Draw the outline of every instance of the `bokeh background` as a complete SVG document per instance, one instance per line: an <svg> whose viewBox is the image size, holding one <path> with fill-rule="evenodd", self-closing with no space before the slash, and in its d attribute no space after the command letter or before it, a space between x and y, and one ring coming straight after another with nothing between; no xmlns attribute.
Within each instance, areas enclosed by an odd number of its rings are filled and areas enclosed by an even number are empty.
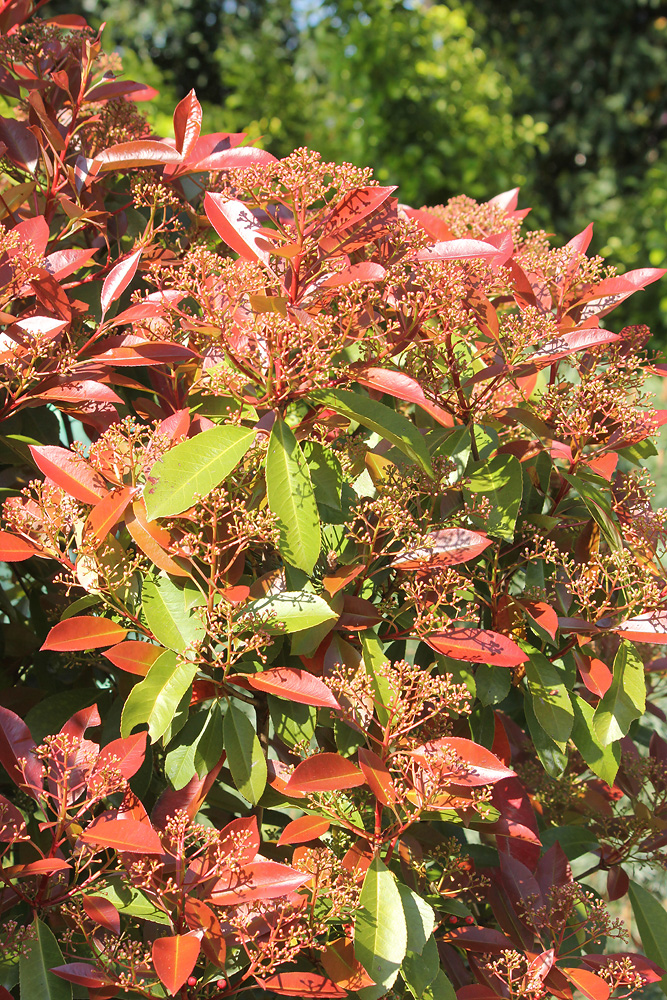
<svg viewBox="0 0 667 1000"><path fill-rule="evenodd" d="M596 225L593 248L623 270L644 265L662 266L667 263L667 2L647 0L395 0L49 0L43 15L80 12L95 26L106 21L105 48L119 52L129 75L158 87L161 96L150 112L157 132L169 134L173 104L194 86L205 109L205 130L247 131L279 157L302 144L316 149L328 158L372 165L382 183L399 183L402 200L413 205L438 204L461 192L481 200L520 184L522 206L533 205L530 225L549 229L565 241L591 221ZM667 284L661 281L630 301L619 321L649 323L659 344L667 344Z"/></svg>

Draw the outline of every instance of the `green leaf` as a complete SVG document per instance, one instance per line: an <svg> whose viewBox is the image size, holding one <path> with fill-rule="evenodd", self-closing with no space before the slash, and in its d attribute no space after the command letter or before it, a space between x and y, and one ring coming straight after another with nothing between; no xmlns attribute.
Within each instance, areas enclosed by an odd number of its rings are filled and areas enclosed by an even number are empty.
<svg viewBox="0 0 667 1000"><path fill-rule="evenodd" d="M255 430L233 425L225 425L207 430L178 444L153 465L148 477L149 486L144 492L148 520L180 513L192 506L197 495L205 497L230 474L247 451L255 437Z"/></svg>
<svg viewBox="0 0 667 1000"><path fill-rule="evenodd" d="M380 667L389 660L384 651L384 644L373 630L366 630L362 635L361 641L364 667L371 680L376 700L376 714L381 725L386 725L389 719L389 713L386 706L393 704L396 694Z"/></svg>
<svg viewBox="0 0 667 1000"><path fill-rule="evenodd" d="M586 854L594 852L599 846L597 838L584 826L561 826L548 828L540 832L540 837L544 850L549 849L555 842L559 843L570 862Z"/></svg>
<svg viewBox="0 0 667 1000"><path fill-rule="evenodd" d="M578 476L562 473L563 478L573 486L580 496L589 512L600 527L611 547L620 552L623 548L623 540L617 524L614 519L611 505L607 497L591 483Z"/></svg>
<svg viewBox="0 0 667 1000"><path fill-rule="evenodd" d="M424 438L413 424L406 417L387 406L366 396L342 389L329 389L310 393L309 399L352 419L374 431L393 444L406 455L421 466L429 475L433 475L432 466Z"/></svg>
<svg viewBox="0 0 667 1000"><path fill-rule="evenodd" d="M491 666L484 664L479 664L475 671L476 694L483 706L492 706L501 703L509 693L511 685L511 672L505 668Z"/></svg>
<svg viewBox="0 0 667 1000"><path fill-rule="evenodd" d="M275 735L289 746L305 742L309 744L314 734L317 723L317 709L312 706L287 701L268 694L268 706Z"/></svg>
<svg viewBox="0 0 667 1000"><path fill-rule="evenodd" d="M664 905L658 897L633 881L630 881L628 894L644 952L649 959L657 964L663 969L667 969L667 912ZM667 974L661 981L662 992L667 996Z"/></svg>
<svg viewBox="0 0 667 1000"><path fill-rule="evenodd" d="M413 953L421 954L426 943L432 935L435 925L435 916L432 906L404 884L396 883L402 901L407 930L407 950Z"/></svg>
<svg viewBox="0 0 667 1000"><path fill-rule="evenodd" d="M426 991L423 996L423 1000L456 1000L456 993L452 984L441 968L435 978Z"/></svg>
<svg viewBox="0 0 667 1000"><path fill-rule="evenodd" d="M315 495L318 506L335 511L341 512L341 494L344 480L341 466L336 456L330 448L326 448L318 442L305 441L302 448L304 457L308 465Z"/></svg>
<svg viewBox="0 0 667 1000"><path fill-rule="evenodd" d="M95 884L95 894L103 897L110 901L120 912L140 920L147 920L154 923L171 926L171 921L169 915L156 907L154 903L140 890L130 885L125 877L120 875L111 875L104 885Z"/></svg>
<svg viewBox="0 0 667 1000"><path fill-rule="evenodd" d="M593 716L593 726L596 737L604 747L626 735L633 721L643 715L645 708L646 692L644 666L633 644L628 641L622 641L614 660L612 684L599 703Z"/></svg>
<svg viewBox="0 0 667 1000"><path fill-rule="evenodd" d="M243 621L245 615L260 616L264 622L263 627L272 633L292 633L307 629L329 620L337 620L338 616L321 597L309 592L294 592L286 591L281 593L249 602L243 606L243 612L237 621Z"/></svg>
<svg viewBox="0 0 667 1000"><path fill-rule="evenodd" d="M197 664L182 660L171 650L166 650L156 660L150 668L145 678L133 687L125 703L121 717L121 736L128 737L137 725L148 724L148 733L153 743L165 733L175 714L181 700L191 684L197 671Z"/></svg>
<svg viewBox="0 0 667 1000"><path fill-rule="evenodd" d="M289 426L279 418L275 419L271 432L266 459L266 475L268 506L277 519L280 533L278 547L280 552L287 562L310 575L319 556L321 541L319 515L309 469L298 442Z"/></svg>
<svg viewBox="0 0 667 1000"><path fill-rule="evenodd" d="M142 588L142 612L148 626L155 637L162 645L177 652L181 652L190 644L200 641L205 634L205 627L201 619L192 613L192 608L205 600L200 592L192 585L178 586L169 577L161 575L153 579L144 580Z"/></svg>
<svg viewBox="0 0 667 1000"><path fill-rule="evenodd" d="M542 764L549 776L556 779L563 774L568 762L567 754L563 752L563 745L559 746L544 730L540 724L535 714L532 699L524 699L524 712L529 731L533 741L535 749Z"/></svg>
<svg viewBox="0 0 667 1000"><path fill-rule="evenodd" d="M611 743L605 746L599 741L594 725L594 708L576 694L573 701L574 717L574 723L571 736L575 746L590 769L602 780L611 786L614 782L620 763L621 751L618 743Z"/></svg>
<svg viewBox="0 0 667 1000"><path fill-rule="evenodd" d="M253 805L257 804L265 788L267 779L267 766L263 751L255 730L246 715L230 701L224 717L223 732L224 747L227 754L227 760L235 786L242 795Z"/></svg>
<svg viewBox="0 0 667 1000"><path fill-rule="evenodd" d="M526 676L536 718L546 733L558 744L565 743L569 738L573 727L574 713L569 695L563 682L561 673L548 658L538 651L532 649L528 650L529 658L525 665Z"/></svg>
<svg viewBox="0 0 667 1000"><path fill-rule="evenodd" d="M440 959L435 939L432 934L428 939L419 955L409 950L406 955L401 968L401 974L411 992L416 1000L420 1000L425 995L426 991L436 977L440 968Z"/></svg>
<svg viewBox="0 0 667 1000"><path fill-rule="evenodd" d="M515 456L500 454L490 461L474 467L464 488L471 493L485 493L491 505L488 517L485 517L483 526L489 534L509 541L513 539L523 491L523 477L521 464Z"/></svg>
<svg viewBox="0 0 667 1000"><path fill-rule="evenodd" d="M407 927L400 893L394 876L377 857L367 870L360 896L354 934L355 955L376 984L388 990L396 979L407 950Z"/></svg>
<svg viewBox="0 0 667 1000"><path fill-rule="evenodd" d="M19 965L19 977L21 998L27 1000L71 1000L72 996L71 984L50 972L51 968L64 964L64 959L54 935L47 925L35 917L26 937L20 956Z"/></svg>
<svg viewBox="0 0 667 1000"><path fill-rule="evenodd" d="M196 775L201 776L209 772L219 759L223 750L222 723L222 714L219 704L215 703L209 711L203 711L191 716L178 734L176 745L170 748L165 759L165 771L170 782L177 791L182 788Z"/></svg>

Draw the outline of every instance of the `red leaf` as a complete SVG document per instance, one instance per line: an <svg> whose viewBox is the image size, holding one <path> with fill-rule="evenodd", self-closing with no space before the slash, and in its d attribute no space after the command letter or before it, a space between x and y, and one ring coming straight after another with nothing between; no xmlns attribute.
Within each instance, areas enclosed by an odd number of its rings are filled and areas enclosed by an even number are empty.
<svg viewBox="0 0 667 1000"><path fill-rule="evenodd" d="M645 983L658 982L663 978L664 970L659 966L644 956L634 953L618 952L611 954L589 954L582 956L582 961L593 968L602 970L611 962L618 960L629 960L634 967L634 971L641 975Z"/></svg>
<svg viewBox="0 0 667 1000"><path fill-rule="evenodd" d="M36 876L48 875L67 870L71 870L72 866L62 859L54 858L44 858L27 864L8 867L3 869L3 875L9 877L15 877L20 878Z"/></svg>
<svg viewBox="0 0 667 1000"><path fill-rule="evenodd" d="M349 266L325 279L319 287L326 288L335 288L348 285L354 281L375 282L383 280L386 274L386 270L382 265L371 262L361 262Z"/></svg>
<svg viewBox="0 0 667 1000"><path fill-rule="evenodd" d="M109 985L111 981L105 974L96 967L88 963L80 962L74 962L51 968L49 971L63 979L72 983L85 987L94 988L103 987Z"/></svg>
<svg viewBox="0 0 667 1000"><path fill-rule="evenodd" d="M163 849L160 839L152 826L145 822L129 819L106 818L103 816L96 820L85 830L79 835L79 840L98 848L105 849L112 849L123 852L142 854L163 854Z"/></svg>
<svg viewBox="0 0 667 1000"><path fill-rule="evenodd" d="M497 994L489 987L478 983L474 983L461 987L456 990L456 994L457 1000L501 1000L501 995Z"/></svg>
<svg viewBox="0 0 667 1000"><path fill-rule="evenodd" d="M112 80L112 81L99 84L86 93L85 98L86 102L98 102L120 97L126 97L135 102L152 100L160 94L155 88L130 80Z"/></svg>
<svg viewBox="0 0 667 1000"><path fill-rule="evenodd" d="M500 819L485 829L495 834L498 851L510 854L527 866L530 870L534 870L540 856L540 842L535 814L525 789L517 777L513 775L498 782L493 786L491 804L501 812Z"/></svg>
<svg viewBox="0 0 667 1000"><path fill-rule="evenodd" d="M497 954L505 950L514 948L513 942L501 932L491 928L475 926L465 926L445 933L444 938L446 943L455 945L468 951L493 953Z"/></svg>
<svg viewBox="0 0 667 1000"><path fill-rule="evenodd" d="M419 224L426 234L436 241L447 241L455 238L453 233L449 229L444 221L427 209L415 209L406 205L399 205L400 209L404 212L407 217L415 221Z"/></svg>
<svg viewBox="0 0 667 1000"><path fill-rule="evenodd" d="M287 795L293 789L299 792L307 794L318 792L346 789L364 784L365 780L363 773L349 760L336 753L325 752L314 756L298 764L288 782L286 788Z"/></svg>
<svg viewBox="0 0 667 1000"><path fill-rule="evenodd" d="M8 532L4 531L0 531L0 559L5 562L20 562L40 553L40 549L32 543Z"/></svg>
<svg viewBox="0 0 667 1000"><path fill-rule="evenodd" d="M330 821L316 816L303 816L288 823L277 842L279 846L305 843L317 839L327 832L330 826Z"/></svg>
<svg viewBox="0 0 667 1000"><path fill-rule="evenodd" d="M193 351L179 344L166 341L154 342L144 341L134 336L130 344L128 336L117 346L111 347L101 353L89 356L86 362L95 362L115 367L133 367L154 366L166 363L172 363L179 364L195 360L197 356Z"/></svg>
<svg viewBox="0 0 667 1000"><path fill-rule="evenodd" d="M206 171L214 171L241 168L249 166L263 166L277 162L275 156L269 152L255 147L248 146L211 152L199 159L196 148L187 163L189 170Z"/></svg>
<svg viewBox="0 0 667 1000"><path fill-rule="evenodd" d="M43 767L40 761L31 752L36 745L27 726L19 716L5 707L0 706L0 762L14 783L20 787L25 787L23 775L16 764L20 760L25 759L25 779L30 787L41 792L43 780Z"/></svg>
<svg viewBox="0 0 667 1000"><path fill-rule="evenodd" d="M396 398L419 405L421 409L428 413L441 425L449 427L453 426L453 417L445 410L427 398L418 382L404 373L377 368L366 368L354 375L356 381L373 389L379 390Z"/></svg>
<svg viewBox="0 0 667 1000"><path fill-rule="evenodd" d="M123 171L134 167L159 165L173 163L179 163L181 159L180 153L166 143L158 140L139 140L117 144L108 148L97 155L91 163L91 175L112 171Z"/></svg>
<svg viewBox="0 0 667 1000"><path fill-rule="evenodd" d="M75 616L60 622L50 630L45 641L41 647L42 650L73 651L111 646L122 641L127 636L127 629L105 618L90 616Z"/></svg>
<svg viewBox="0 0 667 1000"><path fill-rule="evenodd" d="M118 262L112 269L104 280L101 296L102 317L105 315L110 305L120 297L135 275L143 250L140 248Z"/></svg>
<svg viewBox="0 0 667 1000"><path fill-rule="evenodd" d="M325 951L320 953L320 959L322 966L329 977L338 986L352 992L360 991L363 987L374 985L373 981L354 954L354 942L348 938L342 937L329 942L326 947Z"/></svg>
<svg viewBox="0 0 667 1000"><path fill-rule="evenodd" d="M126 486L109 493L98 502L88 516L84 532L89 531L92 538L100 542L104 541L107 535L121 519L131 499L133 491L132 487Z"/></svg>
<svg viewBox="0 0 667 1000"><path fill-rule="evenodd" d="M454 239L434 244L419 251L416 256L417 261L480 259L491 260L499 255L499 249L487 242L474 239Z"/></svg>
<svg viewBox="0 0 667 1000"><path fill-rule="evenodd" d="M472 628L433 633L422 638L435 651L451 657L455 659L504 667L515 667L529 659L514 641L504 635L492 631Z"/></svg>
<svg viewBox="0 0 667 1000"><path fill-rule="evenodd" d="M256 979L262 989L280 995L303 997L336 998L343 998L348 996L347 991L325 977L315 973L307 972L283 972L261 979Z"/></svg>
<svg viewBox="0 0 667 1000"><path fill-rule="evenodd" d="M102 654L120 669L138 676L145 676L154 662L164 651L163 647L144 642L133 640L128 640L117 645Z"/></svg>
<svg viewBox="0 0 667 1000"><path fill-rule="evenodd" d="M549 634L552 639L555 639L558 626L558 617L556 611L549 605L544 602L530 601L525 600L519 602L533 621Z"/></svg>
<svg viewBox="0 0 667 1000"><path fill-rule="evenodd" d="M11 843L16 839L19 834L25 827L25 821L23 816L16 806L2 795L0 795L0 842Z"/></svg>
<svg viewBox="0 0 667 1000"><path fill-rule="evenodd" d="M598 659L586 656L579 651L574 651L574 657L582 680L586 688L595 695L602 697L611 686L613 679L612 672L604 662Z"/></svg>
<svg viewBox="0 0 667 1000"><path fill-rule="evenodd" d="M84 459L67 449L57 446L30 446L31 455L39 470L50 480L75 499L86 504L95 504L108 493L107 485L94 468Z"/></svg>
<svg viewBox="0 0 667 1000"><path fill-rule="evenodd" d="M153 962L156 973L169 994L173 996L178 992L191 974L197 962L201 947L201 932L190 932L185 934L158 938L153 942L152 951Z"/></svg>
<svg viewBox="0 0 667 1000"><path fill-rule="evenodd" d="M114 905L107 898L100 896L92 896L82 895L82 904L85 911L91 920L118 936L120 933L120 914Z"/></svg>
<svg viewBox="0 0 667 1000"><path fill-rule="evenodd" d="M430 533L425 537L423 545L412 549L405 549L393 558L391 565L406 570L416 570L457 565L473 559L486 549L492 543L490 539L476 532L463 528L445 528Z"/></svg>
<svg viewBox="0 0 667 1000"><path fill-rule="evenodd" d="M88 380L62 380L47 388L43 389L33 395L32 398L49 400L56 399L76 405L80 405L91 402L106 402L114 404L122 404L124 400L108 386L96 381Z"/></svg>
<svg viewBox="0 0 667 1000"><path fill-rule="evenodd" d="M250 688L272 694L280 698L303 704L319 707L327 707L339 710L340 706L333 694L323 681L304 670L290 667L277 667L259 673L227 676L227 680L232 683L237 683L240 678L244 679Z"/></svg>
<svg viewBox="0 0 667 1000"><path fill-rule="evenodd" d="M239 870L228 872L214 884L209 899L215 905L223 906L236 905L253 900L271 899L290 894L312 878L311 875L273 861L259 861Z"/></svg>
<svg viewBox="0 0 667 1000"><path fill-rule="evenodd" d="M222 195L207 192L204 201L205 212L214 229L224 242L244 259L269 263L269 244L260 231L261 226L244 203L234 200L225 200Z"/></svg>
<svg viewBox="0 0 667 1000"><path fill-rule="evenodd" d="M91 249L66 249L54 251L45 259L45 268L56 280L60 281L78 270L92 258L98 252L99 246Z"/></svg>
<svg viewBox="0 0 667 1000"><path fill-rule="evenodd" d="M358 752L359 765L367 783L375 796L382 805L389 805L396 801L396 791L389 770L379 756L372 751L362 748Z"/></svg>
<svg viewBox="0 0 667 1000"><path fill-rule="evenodd" d="M125 521L128 532L137 545L159 569L172 576L188 577L189 573L171 558L166 549L171 546L172 540L170 533L155 523L147 521L144 500L133 502L132 510L127 513Z"/></svg>
<svg viewBox="0 0 667 1000"><path fill-rule="evenodd" d="M175 109L173 117L174 132L177 150L182 154L183 158L187 158L193 150L200 135L202 119L202 109L193 88L180 102Z"/></svg>
<svg viewBox="0 0 667 1000"><path fill-rule="evenodd" d="M667 643L667 609L645 613L625 621L612 630L622 637L638 642L657 643Z"/></svg>
<svg viewBox="0 0 667 1000"><path fill-rule="evenodd" d="M6 147L6 156L18 167L34 174L40 159L40 147L33 133L24 122L0 116L0 140Z"/></svg>
<svg viewBox="0 0 667 1000"><path fill-rule="evenodd" d="M608 1000L611 991L609 986L606 981L596 974L586 970L577 968L569 968L561 967L561 971L588 1000Z"/></svg>
<svg viewBox="0 0 667 1000"><path fill-rule="evenodd" d="M527 363L538 362L541 368L580 350L586 350L620 340L620 335L602 329L592 328L586 328L581 330L575 331L556 337L545 343L541 349L527 358Z"/></svg>
<svg viewBox="0 0 667 1000"><path fill-rule="evenodd" d="M325 249L329 249L328 243L332 238L345 232L377 210L389 197L396 190L396 186L390 187L368 186L355 189L347 194L334 208L324 221L319 242Z"/></svg>
<svg viewBox="0 0 667 1000"><path fill-rule="evenodd" d="M97 704L93 704L75 713L70 719L65 722L60 731L78 740L83 738L87 729L91 727L96 727L101 724L101 720L98 709Z"/></svg>
<svg viewBox="0 0 667 1000"><path fill-rule="evenodd" d="M429 742L409 753L423 765L432 768L440 765L443 779L446 778L452 784L465 787L475 787L494 783L508 777L515 777L515 772L505 766L492 752L468 739L449 737ZM452 752L457 759L452 762Z"/></svg>
<svg viewBox="0 0 667 1000"><path fill-rule="evenodd" d="M108 767L121 773L124 778L129 780L140 768L145 758L147 742L147 732L142 732L125 738L120 738L112 741L102 748L97 758L91 774L91 778Z"/></svg>
<svg viewBox="0 0 667 1000"><path fill-rule="evenodd" d="M625 870L619 866L613 866L608 870L607 877L607 891L609 900L614 901L623 897L627 892L629 888L629 878Z"/></svg>
<svg viewBox="0 0 667 1000"><path fill-rule="evenodd" d="M218 967L224 969L227 949L225 935L217 917L213 910L202 901L189 894L185 899L184 913L187 924L190 930L203 930L201 946L208 960Z"/></svg>
<svg viewBox="0 0 667 1000"><path fill-rule="evenodd" d="M544 898L548 898L553 887L569 884L573 881L571 866L559 842L555 842L539 859L535 872L535 877Z"/></svg>
<svg viewBox="0 0 667 1000"><path fill-rule="evenodd" d="M260 844L259 830L256 815L247 817L241 817L231 821L221 830L216 850L224 857L232 857L237 864L245 865L250 863L255 857L259 850Z"/></svg>

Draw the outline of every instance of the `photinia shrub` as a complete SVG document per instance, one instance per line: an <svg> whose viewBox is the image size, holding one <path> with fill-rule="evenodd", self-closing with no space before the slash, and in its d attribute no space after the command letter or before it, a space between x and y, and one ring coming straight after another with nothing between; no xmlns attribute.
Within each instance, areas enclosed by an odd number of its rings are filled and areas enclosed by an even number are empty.
<svg viewBox="0 0 667 1000"><path fill-rule="evenodd" d="M434 1000L621 998L662 979L667 961L667 914L639 877L646 867L662 868L667 837L667 744L656 731L667 640L666 511L653 509L645 462L666 412L652 409L645 379L667 374L667 366L646 353L646 328L609 329L614 307L664 273L645 268L619 276L588 252L591 227L557 249L542 232L524 232L515 190L478 204L463 196L435 208L412 209L364 170L300 149L281 161L232 134L201 135L201 109L193 91L174 111L174 139L154 138L135 105L152 92L128 80L79 17L39 19L27 0L5 0L0 9L0 139L5 173L0 183L0 455L3 465L1 782L0 999L153 998L409 996ZM633 914L633 941L618 916L617 901L627 897Z"/></svg>

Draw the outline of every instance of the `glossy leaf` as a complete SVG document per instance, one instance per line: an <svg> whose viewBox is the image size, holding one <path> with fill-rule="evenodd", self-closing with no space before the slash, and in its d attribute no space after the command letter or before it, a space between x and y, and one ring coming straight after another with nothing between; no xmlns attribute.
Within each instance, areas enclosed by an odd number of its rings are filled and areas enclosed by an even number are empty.
<svg viewBox="0 0 667 1000"><path fill-rule="evenodd" d="M540 724L547 734L557 743L565 743L570 737L574 720L574 712L571 701L563 680L563 676L547 657L537 651L531 651L525 667L527 680L532 699L534 712Z"/></svg>
<svg viewBox="0 0 667 1000"><path fill-rule="evenodd" d="M479 533L462 528L446 528L429 533L424 539L424 543L418 547L404 550L392 559L392 566L406 570L413 570L437 568L460 564L475 558L493 542Z"/></svg>
<svg viewBox="0 0 667 1000"><path fill-rule="evenodd" d="M411 459L419 464L429 475L433 475L430 459L422 436L411 422L391 408L367 397L342 389L328 389L315 392L310 395L311 400L355 421L372 430L393 444Z"/></svg>
<svg viewBox="0 0 667 1000"><path fill-rule="evenodd" d="M201 943L201 933L191 932L184 934L157 938L153 941L152 950L153 965L160 980L165 987L169 995L174 996L184 984L193 971L200 953Z"/></svg>
<svg viewBox="0 0 667 1000"><path fill-rule="evenodd" d="M634 641L653 643L667 643L667 610L658 610L653 612L643 614L633 618L625 620L621 625L613 630L623 638Z"/></svg>
<svg viewBox="0 0 667 1000"><path fill-rule="evenodd" d="M352 991L357 991L366 986L374 986L373 981L368 975L363 967L354 954L354 942L347 938L338 938L329 942L325 950L321 953L320 960L325 973L341 988Z"/></svg>
<svg viewBox="0 0 667 1000"><path fill-rule="evenodd" d="M51 628L41 648L45 650L64 651L75 651L112 646L123 641L127 635L127 630L116 623L104 618L92 616L75 616L60 622Z"/></svg>
<svg viewBox="0 0 667 1000"><path fill-rule="evenodd" d="M63 957L54 934L45 922L35 917L29 927L20 952L19 965L19 982L22 997L37 998L41 1000L71 1000L72 995L71 985L53 973L53 967L63 966Z"/></svg>
<svg viewBox="0 0 667 1000"><path fill-rule="evenodd" d="M625 736L634 720L642 716L645 710L646 696L646 687L643 663L631 642L624 640L620 645L614 661L612 684L597 706L593 719L593 727L598 740L605 746Z"/></svg>
<svg viewBox="0 0 667 1000"><path fill-rule="evenodd" d="M21 786L27 781L29 785L41 792L42 785L43 767L39 759L31 752L36 745L26 724L20 717L0 704L0 762L14 783ZM19 767L19 761L25 761L25 765Z"/></svg>
<svg viewBox="0 0 667 1000"><path fill-rule="evenodd" d="M91 538L101 543L114 528L121 519L132 497L132 489L128 486L112 492L98 501L88 517L85 530L90 532Z"/></svg>
<svg viewBox="0 0 667 1000"><path fill-rule="evenodd" d="M58 966L50 970L51 973L70 983L80 986L95 989L99 989L109 985L110 981L97 967L88 963L80 962L75 962Z"/></svg>
<svg viewBox="0 0 667 1000"><path fill-rule="evenodd" d="M467 628L428 634L422 638L434 650L454 659L503 667L514 667L526 661L528 657L514 641L506 636L493 631L473 628Z"/></svg>
<svg viewBox="0 0 667 1000"><path fill-rule="evenodd" d="M253 805L257 804L265 789L267 778L266 760L256 732L246 715L230 701L224 716L223 729L223 740L229 766L234 783L241 794Z"/></svg>
<svg viewBox="0 0 667 1000"><path fill-rule="evenodd" d="M290 427L278 417L272 426L266 459L267 496L270 510L276 515L280 532L279 550L287 562L310 575L320 554L321 542L319 514L309 470L301 449Z"/></svg>
<svg viewBox="0 0 667 1000"><path fill-rule="evenodd" d="M428 768L433 769L441 775L441 780L464 787L474 787L494 783L506 778L515 776L514 771L504 765L492 752L472 741L462 738L446 737L426 743L422 746L410 751L411 756Z"/></svg>
<svg viewBox="0 0 667 1000"><path fill-rule="evenodd" d="M168 576L160 576L153 579L145 579L142 588L142 612L151 631L157 640L164 646L177 652L182 652L188 645L196 643L203 637L205 630L203 622L192 609L200 602L199 592L187 586L183 587L176 585Z"/></svg>
<svg viewBox="0 0 667 1000"><path fill-rule="evenodd" d="M372 751L361 748L358 753L359 766L370 788L375 796L382 805L389 805L396 801L396 790L389 770L378 755Z"/></svg>
<svg viewBox="0 0 667 1000"><path fill-rule="evenodd" d="M604 745L599 739L594 723L594 708L576 694L571 702L574 712L574 721L571 735L574 743L585 762L596 775L608 784L612 785L616 777L620 763L621 753L619 744L614 742Z"/></svg>
<svg viewBox="0 0 667 1000"><path fill-rule="evenodd" d="M180 443L166 453L151 469L148 479L149 485L144 494L147 513L150 520L180 513L193 505L197 496L205 497L231 473L248 450L256 433L246 428L230 425L219 427L214 427Z"/></svg>
<svg viewBox="0 0 667 1000"><path fill-rule="evenodd" d="M396 883L400 895L407 929L407 951L421 955L435 928L435 914L432 907L420 895L401 883Z"/></svg>
<svg viewBox="0 0 667 1000"><path fill-rule="evenodd" d="M270 245L261 232L261 227L249 208L239 200L226 200L219 194L207 192L204 201L205 212L214 229L223 241L243 258L268 264Z"/></svg>
<svg viewBox="0 0 667 1000"><path fill-rule="evenodd" d="M344 998L348 996L347 991L322 975L311 972L288 972L277 973L258 980L263 990L279 995L298 997L339 998Z"/></svg>
<svg viewBox="0 0 667 1000"><path fill-rule="evenodd" d="M377 857L369 867L364 880L360 897L354 932L355 955L378 986L388 990L395 981L407 950L407 928L400 894L395 877Z"/></svg>
<svg viewBox="0 0 667 1000"><path fill-rule="evenodd" d="M500 454L471 473L465 484L465 488L473 494L483 493L491 503L490 512L484 522L484 528L490 534L507 541L513 540L523 491L523 476L520 463L515 456Z"/></svg>
<svg viewBox="0 0 667 1000"><path fill-rule="evenodd" d="M5 531L0 531L0 560L6 562L21 562L41 552L40 548L29 541Z"/></svg>
<svg viewBox="0 0 667 1000"><path fill-rule="evenodd" d="M294 892L312 878L310 874L299 871L289 866L271 861L257 861L237 871L231 871L215 883L210 894L210 901L216 906L232 906L256 900L274 899Z"/></svg>
<svg viewBox="0 0 667 1000"><path fill-rule="evenodd" d="M450 413L427 398L422 388L417 380L401 372L371 367L365 368L356 375L356 381L370 388L375 389L399 399L416 404L443 426L453 426L453 419Z"/></svg>
<svg viewBox="0 0 667 1000"><path fill-rule="evenodd" d="M145 758L147 746L147 733L140 733L123 738L113 740L101 749L93 767L89 784L92 780L92 777L105 769L110 768L120 773L127 781L139 770Z"/></svg>
<svg viewBox="0 0 667 1000"><path fill-rule="evenodd" d="M401 974L411 992L416 1000L420 1000L425 995L428 988L435 979L440 969L440 957L435 939L432 934L427 940L419 953L411 951L408 943L408 949L401 968Z"/></svg>
<svg viewBox="0 0 667 1000"><path fill-rule="evenodd" d="M194 679L197 669L197 664L181 659L171 650L166 650L156 659L143 680L139 682L132 688L123 708L121 719L121 736L128 738L137 725L147 725L150 739L153 743L164 734L171 723L178 706Z"/></svg>
<svg viewBox="0 0 667 1000"><path fill-rule="evenodd" d="M145 139L116 144L97 154L93 162L93 172L103 173L111 171L128 171L133 168L147 166L157 166L172 163L178 163L181 158L177 150L163 142L151 139Z"/></svg>
<svg viewBox="0 0 667 1000"><path fill-rule="evenodd" d="M82 895L82 904L85 912L91 920L117 936L120 934L120 914L118 910L111 901L102 896L88 895Z"/></svg>
<svg viewBox="0 0 667 1000"><path fill-rule="evenodd" d="M584 969L560 966L561 970L587 1000L608 1000L611 992L610 988L606 981L596 974Z"/></svg>
<svg viewBox="0 0 667 1000"><path fill-rule="evenodd" d="M177 149L185 159L193 152L200 134L202 121L202 108L193 89L178 103L173 116L174 133Z"/></svg>
<svg viewBox="0 0 667 1000"><path fill-rule="evenodd" d="M105 315L110 305L120 297L133 279L143 252L141 248L118 262L111 270L104 280L101 296L102 315Z"/></svg>
<svg viewBox="0 0 667 1000"><path fill-rule="evenodd" d="M658 965L664 973L661 983L662 990L667 996L667 912L662 902L653 892L631 880L628 893L637 929L641 938L642 946L647 958Z"/></svg>
<svg viewBox="0 0 667 1000"><path fill-rule="evenodd" d="M329 687L319 678L314 676L307 671L291 667L279 667L252 674L236 675L228 675L227 681L234 683L243 678L249 688L271 694L277 697L301 704L330 708L340 710L340 706Z"/></svg>
<svg viewBox="0 0 667 1000"><path fill-rule="evenodd" d="M79 836L79 840L98 849L111 849L127 853L146 854L162 854L163 850L161 842L155 830L146 822L141 822L131 819L107 818L103 815L87 827Z"/></svg>
<svg viewBox="0 0 667 1000"><path fill-rule="evenodd" d="M165 651L163 647L148 643L135 640L127 640L103 652L104 656L120 669L138 676L145 676L152 665L161 654Z"/></svg>
<svg viewBox="0 0 667 1000"><path fill-rule="evenodd" d="M30 451L36 465L45 476L72 497L86 504L96 505L101 498L107 495L107 487L104 481L96 471L87 461L66 449L56 446L30 446Z"/></svg>
<svg viewBox="0 0 667 1000"><path fill-rule="evenodd" d="M26 825L24 817L17 807L4 796L0 794L0 842L7 843L12 843L24 830Z"/></svg>
<svg viewBox="0 0 667 1000"><path fill-rule="evenodd" d="M278 840L278 846L293 844L307 843L320 837L326 833L330 826L330 822L326 819L315 816L303 816L289 822L285 827Z"/></svg>
<svg viewBox="0 0 667 1000"><path fill-rule="evenodd" d="M334 621L338 616L322 598L306 591L285 591L272 596L258 599L244 604L241 613L259 616L263 619L263 627L278 634L299 632L316 626L328 621Z"/></svg>
<svg viewBox="0 0 667 1000"><path fill-rule="evenodd" d="M329 791L348 789L365 783L364 775L350 760L338 754L326 752L310 757L298 764L288 782L286 787L287 795L292 790L306 794Z"/></svg>

